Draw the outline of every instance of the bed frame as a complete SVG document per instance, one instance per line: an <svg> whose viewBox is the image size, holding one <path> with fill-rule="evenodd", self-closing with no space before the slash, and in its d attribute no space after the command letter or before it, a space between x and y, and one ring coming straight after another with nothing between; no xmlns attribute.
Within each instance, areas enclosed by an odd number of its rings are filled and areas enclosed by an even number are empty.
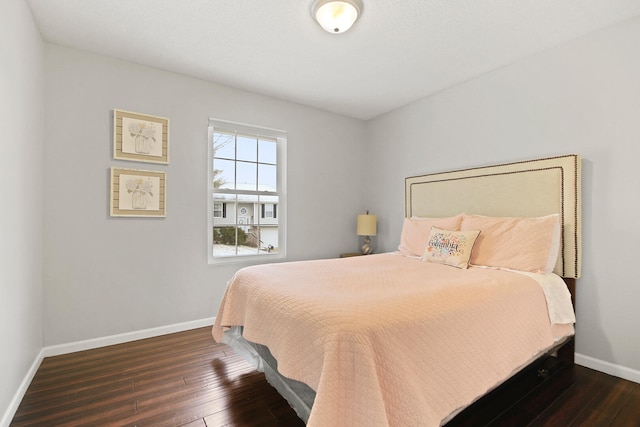
<svg viewBox="0 0 640 427"><path fill-rule="evenodd" d="M576 279L580 277L581 267L581 160L579 155L567 155L409 177L405 179L405 217L447 217L463 212L491 216L534 217L558 213L561 219L561 246L554 272L564 278L575 306ZM548 400L569 386L568 378L562 375L566 368L574 364L575 341L572 337L549 351L515 376L455 417L448 425L484 425L498 414L508 411L523 399L545 387L551 387L555 392L550 392ZM537 398L542 410L546 401L542 398Z"/></svg>
<svg viewBox="0 0 640 427"><path fill-rule="evenodd" d="M561 248L554 271L565 279L573 299L575 294L575 281L580 276L581 256L581 207L580 203L581 161L578 155L563 156L532 160L410 177L405 179L406 216L437 217L453 216L463 212L496 216L534 217L557 213L561 215ZM468 425L479 426L488 424L496 415L504 412L515 406L525 395L534 393L546 384L552 383L558 392L569 386L559 379L565 367L573 365L574 353L574 341L572 337L550 350L497 388L460 413L449 422L448 426ZM271 384L291 403L302 420L307 420L312 402L305 398L295 382L283 378L274 367L276 363L266 347L253 345L241 338L240 327L225 336L225 340L262 370ZM539 397L535 399L542 409L549 401ZM552 399L558 393L551 392Z"/></svg>

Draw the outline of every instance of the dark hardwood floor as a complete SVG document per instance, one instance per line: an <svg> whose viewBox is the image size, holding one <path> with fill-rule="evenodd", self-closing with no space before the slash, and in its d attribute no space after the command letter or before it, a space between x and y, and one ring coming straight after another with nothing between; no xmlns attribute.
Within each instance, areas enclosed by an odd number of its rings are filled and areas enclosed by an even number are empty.
<svg viewBox="0 0 640 427"><path fill-rule="evenodd" d="M208 327L91 350L47 358L42 363L13 419L11 426L176 426L204 427L231 426L304 426L289 406L265 380L263 374L257 372L226 345L214 343ZM640 426L640 385L575 365L558 373L558 378L506 411L479 406L480 417L467 413L454 420L450 425L525 426ZM553 384L567 385L565 392L558 391Z"/></svg>

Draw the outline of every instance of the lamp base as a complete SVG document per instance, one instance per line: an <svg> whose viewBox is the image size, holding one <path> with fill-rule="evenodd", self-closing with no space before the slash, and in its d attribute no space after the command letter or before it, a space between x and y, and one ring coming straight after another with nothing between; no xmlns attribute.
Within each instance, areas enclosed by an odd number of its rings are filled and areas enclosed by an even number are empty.
<svg viewBox="0 0 640 427"><path fill-rule="evenodd" d="M364 239L363 244L361 248L361 251L363 255L367 255L372 253L371 240L370 236L365 236Z"/></svg>

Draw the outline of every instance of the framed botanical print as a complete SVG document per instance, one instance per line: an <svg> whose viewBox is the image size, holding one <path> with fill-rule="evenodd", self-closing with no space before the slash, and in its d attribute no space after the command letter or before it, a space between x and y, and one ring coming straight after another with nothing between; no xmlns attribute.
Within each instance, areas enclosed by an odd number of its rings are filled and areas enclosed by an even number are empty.
<svg viewBox="0 0 640 427"><path fill-rule="evenodd" d="M166 118L114 109L114 159L169 164L169 119Z"/></svg>
<svg viewBox="0 0 640 427"><path fill-rule="evenodd" d="M161 171L154 171L118 168L111 167L111 176L110 216L137 217L166 217L166 173Z"/></svg>

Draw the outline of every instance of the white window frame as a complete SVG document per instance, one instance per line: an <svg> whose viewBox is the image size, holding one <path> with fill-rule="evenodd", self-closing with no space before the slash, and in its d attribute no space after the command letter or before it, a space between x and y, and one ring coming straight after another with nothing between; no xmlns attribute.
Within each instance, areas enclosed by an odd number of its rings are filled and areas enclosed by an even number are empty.
<svg viewBox="0 0 640 427"><path fill-rule="evenodd" d="M208 125L208 136L207 140L208 146L208 163L207 168L208 172L207 199L207 224L208 260L209 264L232 263L250 263L269 262L286 258L286 153L287 132L281 130L256 126L242 123L210 118ZM243 134L250 134L277 139L277 191L267 193L256 191L255 195L278 195L277 217L278 221L278 253L264 253L253 255L240 255L220 257L213 257L213 240L214 214L213 209L214 205L213 196L215 191L213 183L213 161L214 157L213 142L213 136L215 127L225 131L232 131ZM230 195L234 190L216 190ZM237 194L246 194L246 192L236 191Z"/></svg>

